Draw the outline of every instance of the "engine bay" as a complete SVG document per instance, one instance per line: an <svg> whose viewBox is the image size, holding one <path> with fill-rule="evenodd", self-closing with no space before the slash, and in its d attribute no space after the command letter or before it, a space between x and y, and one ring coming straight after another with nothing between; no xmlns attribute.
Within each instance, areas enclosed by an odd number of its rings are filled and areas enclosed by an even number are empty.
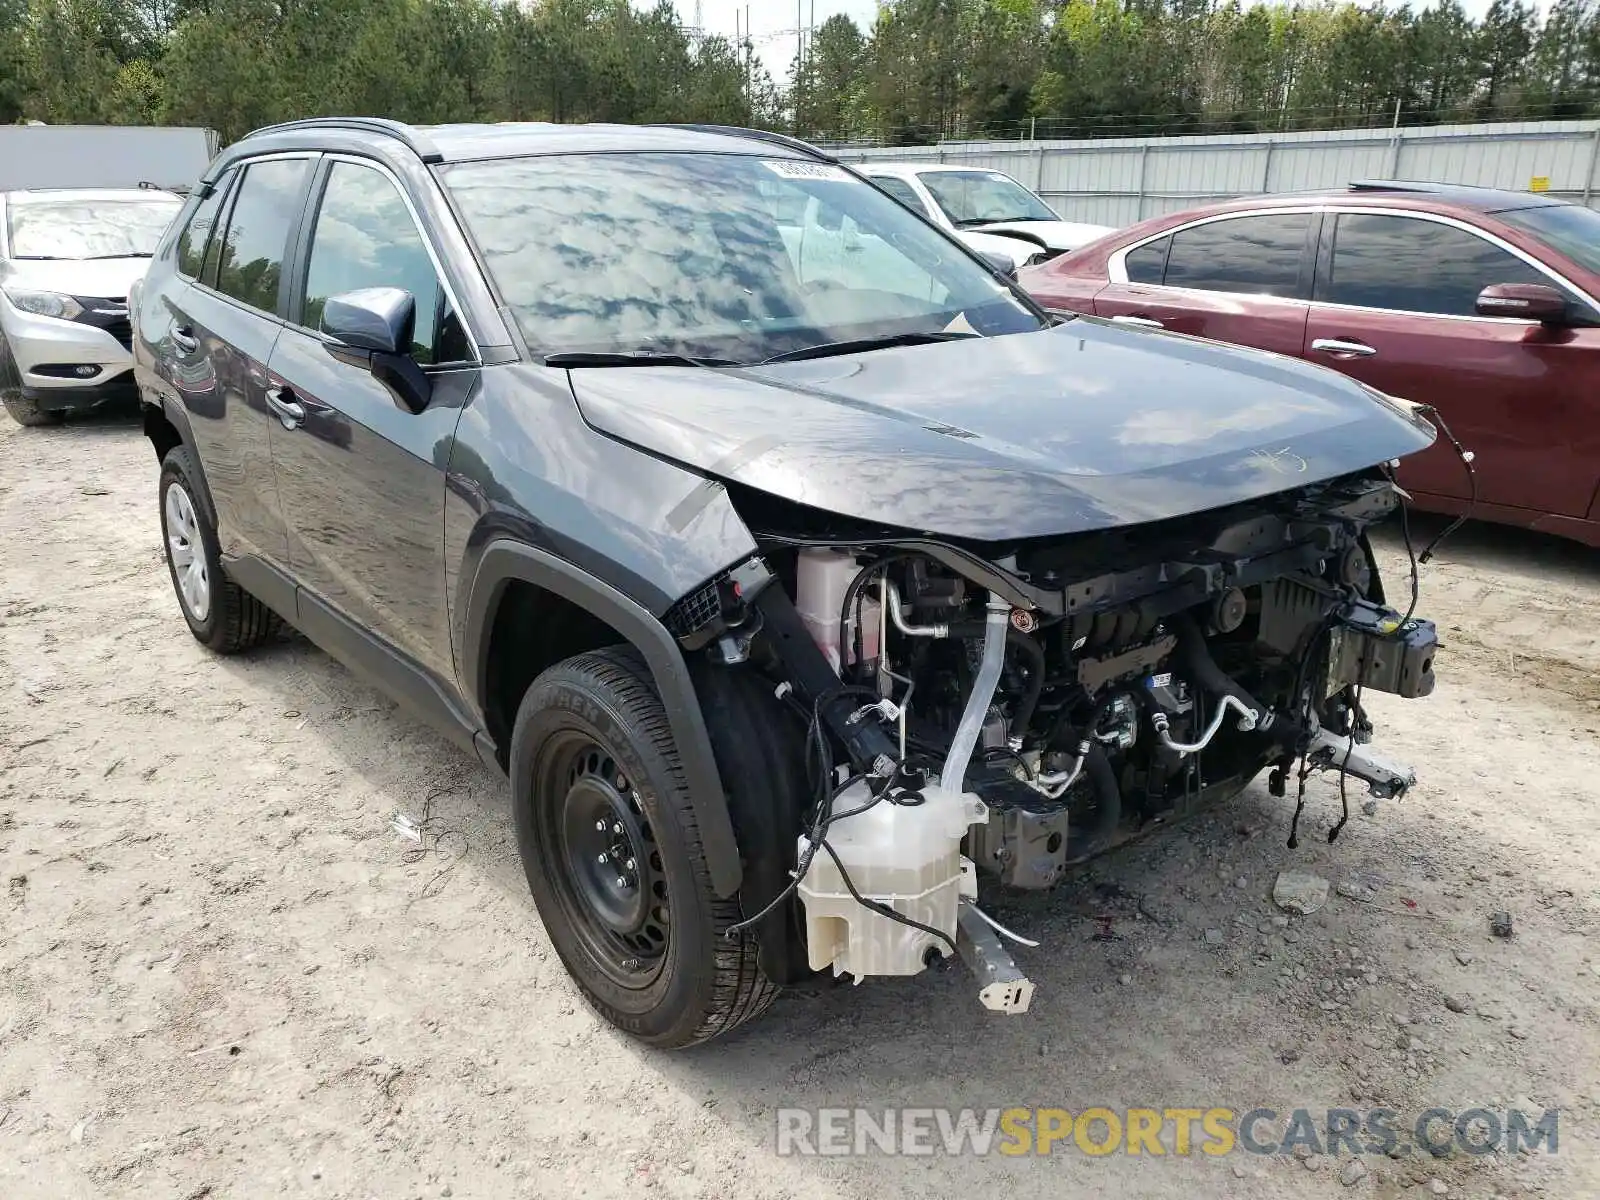
<svg viewBox="0 0 1600 1200"><path fill-rule="evenodd" d="M1415 774L1368 749L1374 730L1361 701L1368 690L1419 698L1432 692L1436 630L1416 613L1415 571L1406 610L1390 608L1365 530L1399 503L1392 480L1381 470L1174 522L994 547L847 526L788 505L787 512L741 496L762 553L668 613L681 643L721 667L762 672L803 729L811 805L794 837L789 883L744 924L756 925L789 904L812 969L853 975L911 974L957 953L979 974L984 1004L1004 1012L1025 1010L1032 989L996 937L1015 938L977 907L978 879L1009 888L1049 889L1072 867L1146 828L1238 792L1265 769L1274 795L1296 800L1289 841L1293 845L1311 771L1336 771L1382 799L1403 796Z"/></svg>

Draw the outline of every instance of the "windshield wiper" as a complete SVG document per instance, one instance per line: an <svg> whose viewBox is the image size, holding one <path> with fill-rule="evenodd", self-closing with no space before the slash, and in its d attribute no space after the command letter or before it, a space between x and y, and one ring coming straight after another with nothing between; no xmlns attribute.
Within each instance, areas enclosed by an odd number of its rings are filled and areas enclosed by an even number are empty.
<svg viewBox="0 0 1600 1200"><path fill-rule="evenodd" d="M877 337L818 344L779 354L763 360L758 365L827 357L863 352L880 349L971 339L984 336L976 333L944 331L898 333Z"/></svg>
<svg viewBox="0 0 1600 1200"><path fill-rule="evenodd" d="M154 253L136 252L89 256L75 261L99 261L134 258L152 258Z"/></svg>
<svg viewBox="0 0 1600 1200"><path fill-rule="evenodd" d="M1003 223L1047 222L1048 218L1024 215L1013 215L1015 216L969 218L954 222L957 228L968 228Z"/></svg>
<svg viewBox="0 0 1600 1200"><path fill-rule="evenodd" d="M711 368L741 365L737 360L695 357L674 353L640 352L556 352L545 355L542 361L546 366L566 368L658 366L688 366Z"/></svg>

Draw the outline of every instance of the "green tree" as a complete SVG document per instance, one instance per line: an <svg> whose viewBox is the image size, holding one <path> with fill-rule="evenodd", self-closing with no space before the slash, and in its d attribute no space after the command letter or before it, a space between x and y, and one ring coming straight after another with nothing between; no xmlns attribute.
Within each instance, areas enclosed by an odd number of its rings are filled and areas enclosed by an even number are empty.
<svg viewBox="0 0 1600 1200"><path fill-rule="evenodd" d="M841 142L851 137L860 124L865 80L867 42L860 29L848 15L835 14L815 31L803 61L798 59L792 69L790 86L794 109L794 127L800 135Z"/></svg>
<svg viewBox="0 0 1600 1200"><path fill-rule="evenodd" d="M28 91L28 82L25 76L27 57L27 0L0 0L0 124L14 124L23 114Z"/></svg>
<svg viewBox="0 0 1600 1200"><path fill-rule="evenodd" d="M205 126L216 130L225 142L234 140L250 130L288 116L292 111L281 97L280 73L285 69L274 37L281 15L271 0L238 0L211 10L197 12L183 18L172 32L161 64L166 119L176 124Z"/></svg>
<svg viewBox="0 0 1600 1200"><path fill-rule="evenodd" d="M1596 57L1597 33L1600 29L1600 7L1595 0L1556 0L1536 38L1531 65L1530 95L1546 117L1579 117L1593 108L1600 79L1600 61Z"/></svg>
<svg viewBox="0 0 1600 1200"><path fill-rule="evenodd" d="M1504 115L1521 116L1522 86L1525 79L1537 25L1536 11L1519 0L1494 0L1479 27L1476 41L1480 88L1477 103L1478 116Z"/></svg>
<svg viewBox="0 0 1600 1200"><path fill-rule="evenodd" d="M486 119L701 121L791 128L826 141L866 136L897 144L982 135L1017 136L1038 117L1049 135L1309 128L1448 120L1600 113L1600 0L1556 0L1543 23L1527 0L1496 0L1476 24L1455 0L1440 0L1419 11L1374 0L1257 4L1244 0L885 0L870 32L837 15L817 29L780 92L746 44L686 31L671 0L397 0L0 0L0 121L182 122L211 126L230 139L271 120L334 112L382 115L422 123Z"/></svg>
<svg viewBox="0 0 1600 1200"><path fill-rule="evenodd" d="M113 117L112 94L123 63L118 51L127 52L133 26L131 10L114 0L33 0L26 19L22 53L23 111L27 117L53 123L108 123Z"/></svg>

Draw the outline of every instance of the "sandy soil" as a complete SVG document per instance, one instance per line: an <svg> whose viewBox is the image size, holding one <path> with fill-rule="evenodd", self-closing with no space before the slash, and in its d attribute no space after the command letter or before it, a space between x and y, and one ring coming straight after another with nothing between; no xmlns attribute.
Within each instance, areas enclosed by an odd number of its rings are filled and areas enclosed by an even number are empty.
<svg viewBox="0 0 1600 1200"><path fill-rule="evenodd" d="M302 641L286 640L242 661L209 658L183 629L159 550L153 458L132 423L107 419L34 432L0 421L0 1077L0 1197L513 1196L804 1198L1360 1195L1600 1195L1600 954L1595 824L1600 804L1600 556L1541 538L1472 528L1423 571L1423 606L1447 641L1432 699L1374 701L1382 746L1420 766L1421 786L1326 842L1338 789L1315 779L1300 849L1286 849L1288 809L1257 787L1232 807L1121 850L1050 896L999 901L996 913L1044 945L1020 956L1040 988L1031 1014L1006 1020L984 1014L964 973L787 992L769 1017L726 1041L675 1057L642 1050L597 1022L568 983L533 912L509 836L506 796L485 772ZM1342 1184L1349 1159L1279 1157L777 1158L773 1110L782 1105L1110 1105L1354 1108L1381 1103L1396 1109L1560 1106L1560 1154L1365 1158L1366 1177ZM1270 889L1284 867L1309 868L1346 887L1319 912L1280 928ZM430 822L422 854L389 827L395 810ZM1488 916L1510 910L1517 936L1491 939Z"/></svg>

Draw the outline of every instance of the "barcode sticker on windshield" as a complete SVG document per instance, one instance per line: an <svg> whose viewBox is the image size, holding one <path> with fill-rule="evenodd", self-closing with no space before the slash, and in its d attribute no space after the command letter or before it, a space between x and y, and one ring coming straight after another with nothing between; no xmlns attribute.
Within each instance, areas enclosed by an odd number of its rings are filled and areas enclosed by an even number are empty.
<svg viewBox="0 0 1600 1200"><path fill-rule="evenodd" d="M760 160L763 165L781 178L796 180L813 180L836 181L848 180L850 176L843 168L833 164L786 159L784 160Z"/></svg>

